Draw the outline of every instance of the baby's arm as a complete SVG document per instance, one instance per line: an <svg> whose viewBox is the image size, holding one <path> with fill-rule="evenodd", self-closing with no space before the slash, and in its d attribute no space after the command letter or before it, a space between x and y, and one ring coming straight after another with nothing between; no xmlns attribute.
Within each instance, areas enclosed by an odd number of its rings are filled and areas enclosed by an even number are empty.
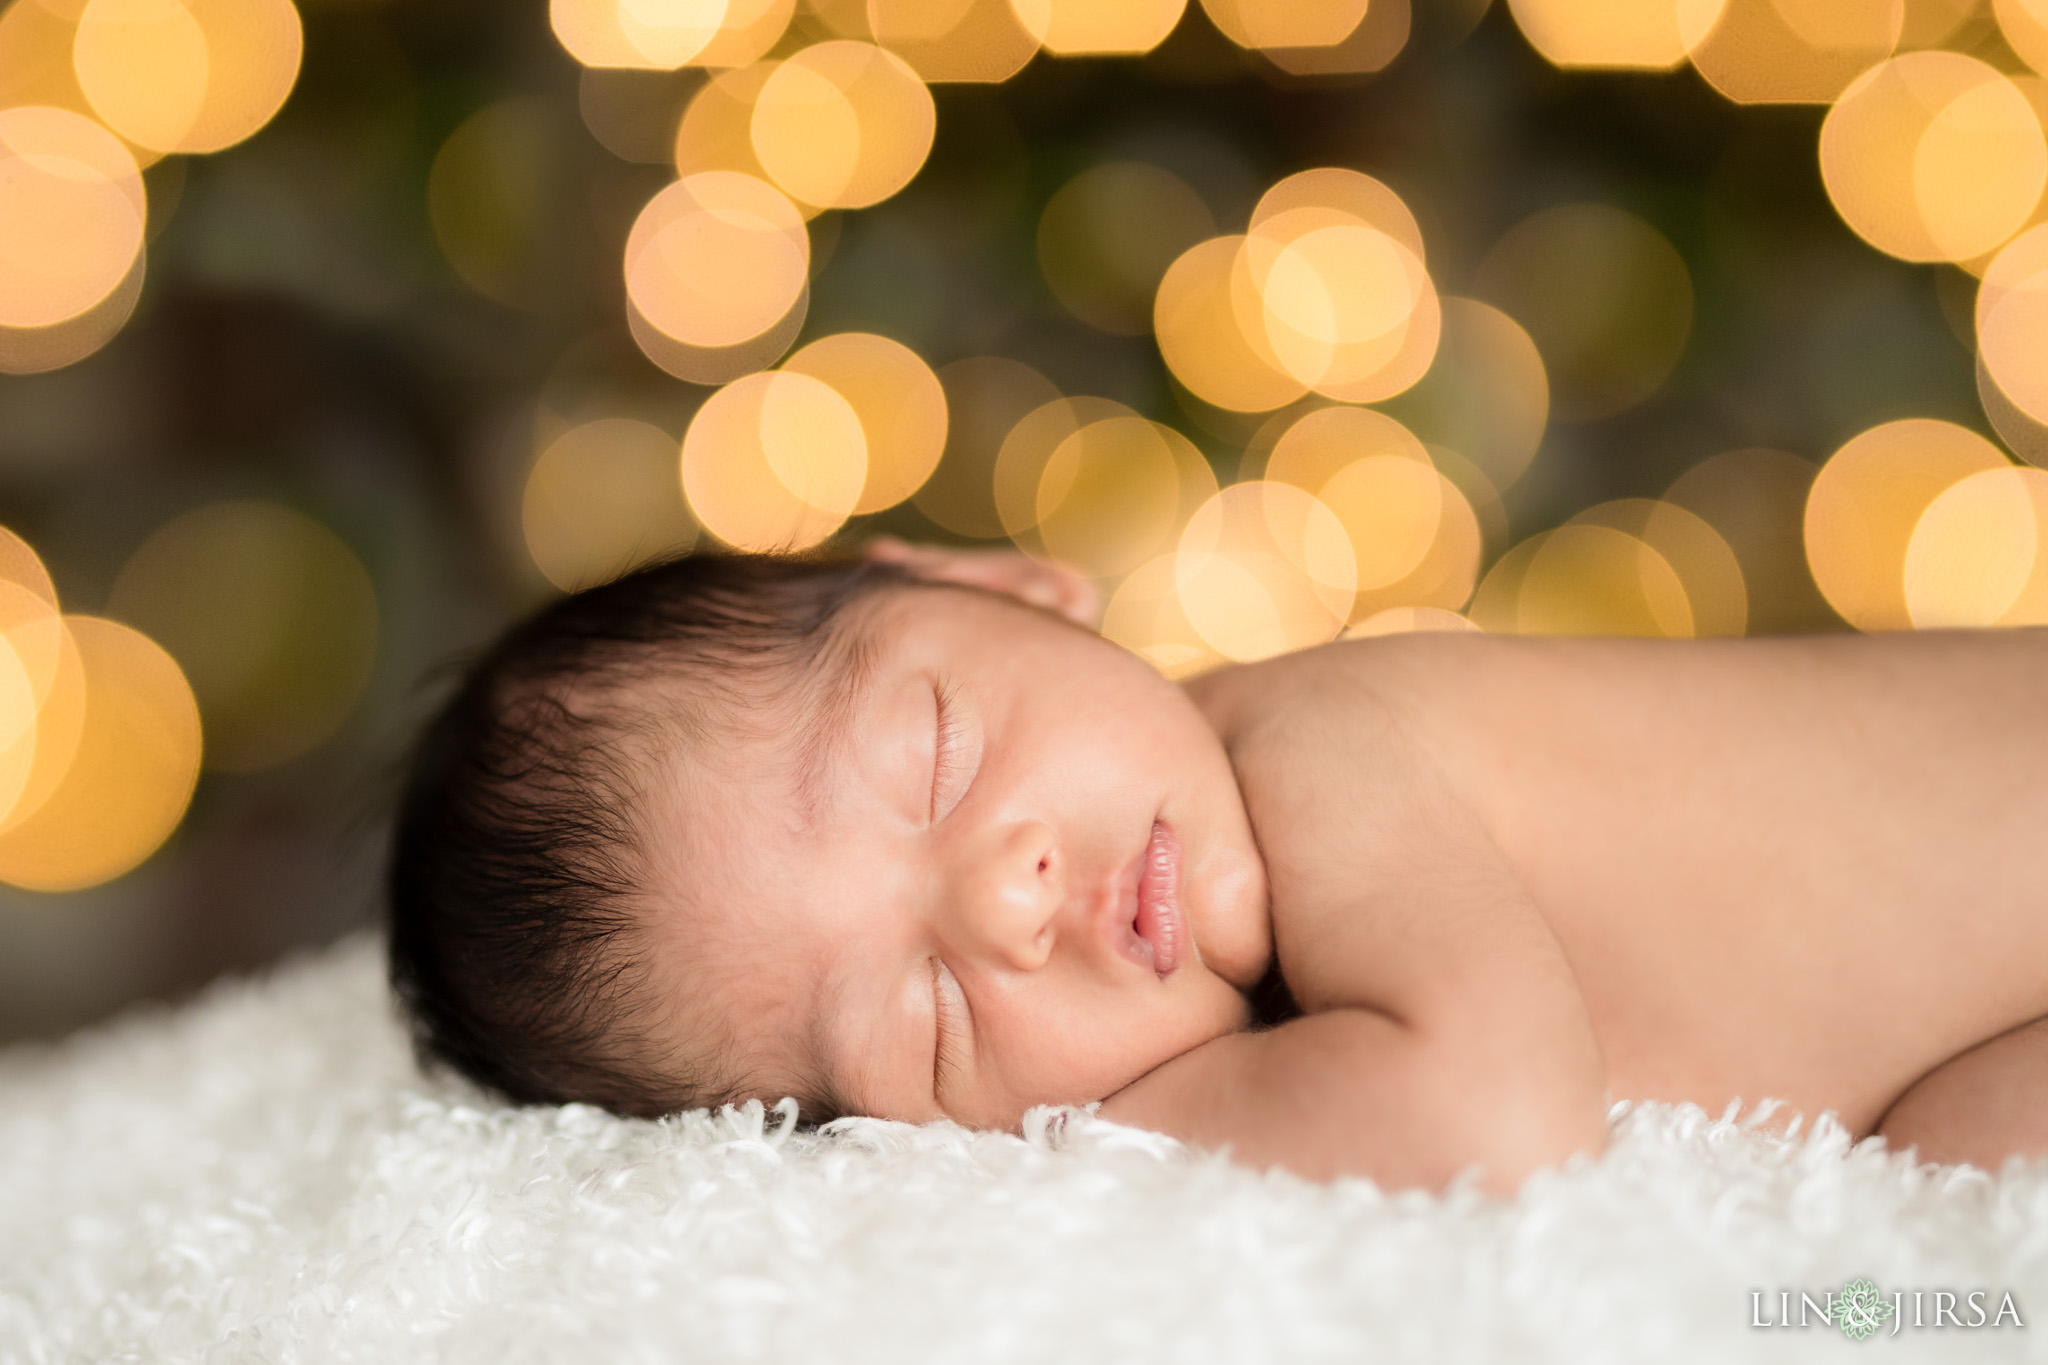
<svg viewBox="0 0 2048 1365"><path fill-rule="evenodd" d="M1273 888L1275 938L1282 971L1307 1016L1270 1031L1223 1037L1165 1064L1106 1102L1103 1114L1317 1178L1356 1172L1390 1185L1441 1185L1462 1168L1479 1162L1489 1188L1509 1192L1532 1170L1605 1145L1605 1070L1576 980L1550 928L1479 823L1443 784L1430 761L1365 685L1360 653L1332 649L1239 671L1199 695L1230 745Z"/></svg>

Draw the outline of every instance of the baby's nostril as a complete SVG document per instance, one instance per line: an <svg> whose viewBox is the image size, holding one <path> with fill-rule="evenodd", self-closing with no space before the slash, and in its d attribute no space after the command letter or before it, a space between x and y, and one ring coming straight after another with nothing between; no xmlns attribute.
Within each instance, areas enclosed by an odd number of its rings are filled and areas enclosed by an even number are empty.
<svg viewBox="0 0 2048 1365"><path fill-rule="evenodd" d="M1038 871L1042 875L1048 871L1050 866L1050 860L1049 856L1042 856L1038 863Z"/></svg>

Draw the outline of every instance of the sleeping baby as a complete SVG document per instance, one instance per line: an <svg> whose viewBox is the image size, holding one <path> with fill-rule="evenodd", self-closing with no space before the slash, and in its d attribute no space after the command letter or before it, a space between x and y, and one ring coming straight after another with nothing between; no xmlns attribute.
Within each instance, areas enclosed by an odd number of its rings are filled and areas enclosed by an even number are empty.
<svg viewBox="0 0 2048 1365"><path fill-rule="evenodd" d="M858 559L698 556L650 568L548 606L486 653L425 735L401 805L390 876L392 972L425 1054L520 1102L585 1101L635 1116L789 1094L811 1120L849 1113L1011 1130L1033 1105L1099 1103L1102 1116L1315 1178L1359 1173L1391 1186L1440 1186L1469 1166L1495 1191L1605 1142L1610 1100L1784 1101L1935 1160L1985 1163L2048 1146L2048 635L2024 631L1686 642L1411 635L1349 641L1175 682L1094 632L1087 584L1017 555L882 545Z"/></svg>

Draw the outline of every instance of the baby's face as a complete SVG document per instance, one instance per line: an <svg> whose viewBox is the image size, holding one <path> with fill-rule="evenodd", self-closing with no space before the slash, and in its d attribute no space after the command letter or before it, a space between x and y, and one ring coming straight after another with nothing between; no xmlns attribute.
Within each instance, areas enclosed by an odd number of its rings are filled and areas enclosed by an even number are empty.
<svg viewBox="0 0 2048 1365"><path fill-rule="evenodd" d="M1265 879L1231 767L1216 734L1183 692L1133 655L1048 613L987 593L953 587L891 589L853 608L841 627L862 645L858 667L835 661L803 700L774 699L690 749L657 789L649 843L656 857L651 971L670 1008L675 1056L685 1065L711 1050L753 1095L822 1090L853 1112L920 1122L943 1115L977 1127L1011 1128L1031 1105L1098 1101L1168 1059L1245 1023L1244 990L1262 975L1271 954Z"/></svg>

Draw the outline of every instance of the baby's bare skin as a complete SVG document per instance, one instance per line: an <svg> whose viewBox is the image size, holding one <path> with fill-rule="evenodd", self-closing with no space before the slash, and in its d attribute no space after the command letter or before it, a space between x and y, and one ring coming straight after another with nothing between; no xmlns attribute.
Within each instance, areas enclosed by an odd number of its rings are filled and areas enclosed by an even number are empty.
<svg viewBox="0 0 2048 1365"><path fill-rule="evenodd" d="M1683 642L1412 636L1344 643L1174 684L1094 633L1086 586L1018 556L882 547L934 585L892 589L852 613L828 662L758 697L652 783L647 973L669 1003L642 1031L689 1066L725 1070L728 1096L803 1094L836 1111L1012 1129L1034 1105L1102 1103L1103 1114L1314 1177L1346 1173L1435 1188L1476 1164L1492 1189L1605 1142L1611 1100L1784 1102L1948 1162L2047 1150L2048 1017L2048 707L2048 632ZM1304 1016L1252 1032L1246 997L1275 958Z"/></svg>
<svg viewBox="0 0 2048 1365"><path fill-rule="evenodd" d="M1572 1151L1599 1148L1607 1098L1690 1100L1711 1109L1775 1096L1811 1116L1830 1109L1858 1136L1878 1129L1932 1157L1991 1162L2012 1150L2048 1150L2048 1030L2021 1028L2048 1013L2048 714L2048 635L2012 632L1681 643L1414 636L1342 644L1197 679L1189 688L1231 752L1271 881L1275 947L1308 1018L1270 1033L1223 1037L1158 1069L1109 1101L1104 1112L1319 1174L1351 1169L1433 1185L1475 1159L1498 1189Z"/></svg>

